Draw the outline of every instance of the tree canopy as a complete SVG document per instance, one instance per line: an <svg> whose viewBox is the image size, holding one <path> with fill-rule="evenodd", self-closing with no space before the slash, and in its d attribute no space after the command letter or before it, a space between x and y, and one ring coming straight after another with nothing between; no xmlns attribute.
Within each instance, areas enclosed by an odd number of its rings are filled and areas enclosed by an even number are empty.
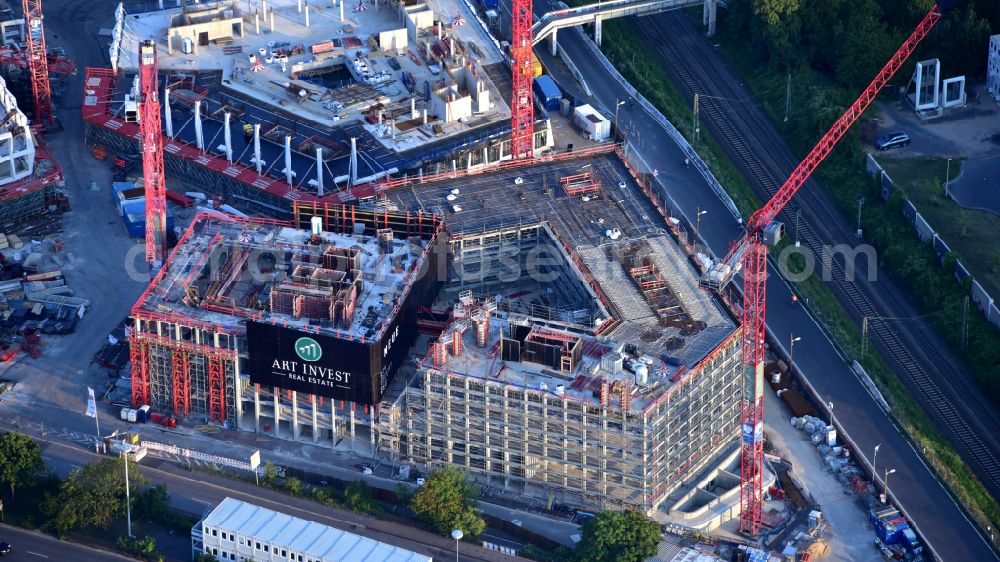
<svg viewBox="0 0 1000 562"><path fill-rule="evenodd" d="M478 489L466 479L465 474L456 468L448 467L432 471L428 475L425 483L417 489L410 501L409 505L416 515L432 524L439 533L446 536L456 529L461 529L466 536L477 536L485 530L485 522L476 512Z"/></svg>
<svg viewBox="0 0 1000 562"><path fill-rule="evenodd" d="M39 445L24 434L13 432L0 434L0 482L8 485L13 497L15 493L15 488L33 482L45 468L45 464L41 456L41 451Z"/></svg>
<svg viewBox="0 0 1000 562"><path fill-rule="evenodd" d="M61 531L85 527L107 528L114 519L124 514L126 509L124 463L124 458L105 458L97 462L73 470L61 486L58 496L52 499L47 508L52 526ZM136 467L130 467L129 481L133 491L138 493L147 482Z"/></svg>
<svg viewBox="0 0 1000 562"><path fill-rule="evenodd" d="M604 511L587 521L582 527L581 540L575 548L576 557L581 562L640 562L656 554L661 532L658 524L640 512L629 510L623 512L611 511Z"/></svg>

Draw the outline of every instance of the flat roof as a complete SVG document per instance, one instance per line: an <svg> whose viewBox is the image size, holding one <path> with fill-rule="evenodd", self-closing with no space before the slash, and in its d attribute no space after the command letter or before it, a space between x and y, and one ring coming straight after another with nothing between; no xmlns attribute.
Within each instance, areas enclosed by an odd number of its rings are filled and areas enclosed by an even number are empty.
<svg viewBox="0 0 1000 562"><path fill-rule="evenodd" d="M221 529L264 542L325 562L432 562L431 557L325 525L295 517L232 498L228 496L203 519L202 526Z"/></svg>
<svg viewBox="0 0 1000 562"><path fill-rule="evenodd" d="M373 222L358 222L372 213L349 212L342 223L347 232L331 232L339 220L331 216L319 237L293 226L291 222L249 218L202 212L197 215L162 269L132 310L134 316L159 319L195 326L212 323L235 335L245 333L241 321L247 319L272 322L336 337L363 340L377 339L396 313L411 288L414 275L425 264L431 245L429 233L444 227L425 218L424 235L402 236L388 228L377 231ZM379 220L406 220L405 216L378 214ZM387 222L378 226L400 226Z"/></svg>

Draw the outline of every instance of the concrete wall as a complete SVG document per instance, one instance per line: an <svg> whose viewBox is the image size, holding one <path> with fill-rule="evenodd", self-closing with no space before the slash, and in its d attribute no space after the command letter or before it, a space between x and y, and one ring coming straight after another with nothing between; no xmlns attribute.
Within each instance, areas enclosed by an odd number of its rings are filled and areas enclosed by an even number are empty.
<svg viewBox="0 0 1000 562"><path fill-rule="evenodd" d="M408 48L408 28L401 28L400 29L384 31L378 34L378 43L381 50L388 51L401 52Z"/></svg>
<svg viewBox="0 0 1000 562"><path fill-rule="evenodd" d="M400 5L406 25L409 41L413 43L417 42L420 34L425 30L432 28L434 15L432 11L424 4L405 6Z"/></svg>

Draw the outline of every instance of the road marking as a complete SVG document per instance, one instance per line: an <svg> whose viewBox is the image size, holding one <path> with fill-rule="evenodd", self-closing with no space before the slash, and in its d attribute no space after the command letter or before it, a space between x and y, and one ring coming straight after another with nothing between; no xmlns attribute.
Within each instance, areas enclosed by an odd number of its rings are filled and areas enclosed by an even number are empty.
<svg viewBox="0 0 1000 562"><path fill-rule="evenodd" d="M31 551L25 551L29 554L40 557L44 558L48 558L48 556Z"/></svg>

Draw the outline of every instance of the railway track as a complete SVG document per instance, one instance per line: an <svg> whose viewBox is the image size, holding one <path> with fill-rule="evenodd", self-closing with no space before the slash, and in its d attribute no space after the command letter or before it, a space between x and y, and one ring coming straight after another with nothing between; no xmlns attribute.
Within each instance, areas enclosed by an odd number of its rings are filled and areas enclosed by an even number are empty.
<svg viewBox="0 0 1000 562"><path fill-rule="evenodd" d="M690 23L682 20L683 15L662 14L628 20L647 45L651 45L666 69L689 100L696 91L700 94L700 116L750 182L758 197L765 201L774 193L795 165L791 152L777 148L787 146L759 109L747 102L747 93L703 40L696 41ZM946 436L953 442L961 455L995 497L1000 497L1000 423L992 407L984 401L971 375L960 366L959 361L926 323L918 319L904 323L894 320L872 320L869 325L869 334L873 343ZM860 325L861 318L918 318L918 313L898 288L862 253L856 258L854 279L846 276L844 258L830 260L829 286ZM798 223L798 240L819 258L827 246L857 240L832 201L812 180L796 197L802 212ZM779 218L787 225L793 224L795 211L786 209ZM867 281L870 265L882 276L876 285ZM756 147L777 147L764 152Z"/></svg>

